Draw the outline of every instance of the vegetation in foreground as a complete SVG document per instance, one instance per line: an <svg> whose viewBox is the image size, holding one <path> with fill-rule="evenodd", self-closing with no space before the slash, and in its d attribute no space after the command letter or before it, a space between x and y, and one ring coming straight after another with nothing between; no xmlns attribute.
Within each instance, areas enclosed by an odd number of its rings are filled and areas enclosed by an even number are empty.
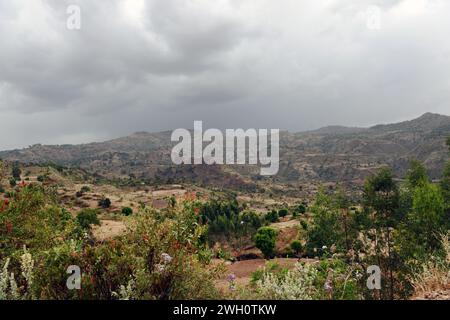
<svg viewBox="0 0 450 320"><path fill-rule="evenodd" d="M21 181L21 171L18 165L13 165L11 175L11 189L0 203L0 299L246 299L401 299L426 296L429 291L449 290L450 162L446 167L439 183L429 181L424 166L418 162L412 162L405 183L396 182L390 168L384 168L366 181L361 203L354 203L342 189L335 192L321 190L309 206L305 203L260 214L239 203L235 196L203 198L197 195L188 194L182 199L171 198L168 207L160 210L144 205L135 211L125 206L121 212L128 229L124 234L102 241L95 240L92 233L92 226L100 223L97 210L84 209L75 214L69 212L62 204L54 187L50 184ZM239 251L252 243L259 248L268 262L265 268L255 271L248 286L238 284L234 275L229 275L227 289L217 287L217 280L225 275L225 265L217 262L232 259L223 247L216 248L216 243L225 243ZM299 235L289 246L289 250L281 252L276 247L278 231L273 228L273 223L290 217L298 223ZM377 265L382 273L381 290L369 290L367 286L367 267ZM81 290L68 290L67 283L69 266L79 266L82 271ZM284 268L269 260L275 256L298 257L298 261L293 268ZM106 198L98 202L99 209L107 209L112 201Z"/></svg>

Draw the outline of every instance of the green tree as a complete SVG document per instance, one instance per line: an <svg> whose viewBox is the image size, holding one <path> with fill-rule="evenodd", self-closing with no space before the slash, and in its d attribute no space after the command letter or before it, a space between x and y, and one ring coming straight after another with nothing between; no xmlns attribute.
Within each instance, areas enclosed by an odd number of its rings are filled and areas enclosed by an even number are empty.
<svg viewBox="0 0 450 320"><path fill-rule="evenodd" d="M304 204L299 204L301 205L298 205L295 211L299 214L303 215L304 214L306 213L306 208Z"/></svg>
<svg viewBox="0 0 450 320"><path fill-rule="evenodd" d="M18 163L14 163L12 169L12 177L16 180L20 180L21 178L21 174L22 172L20 168Z"/></svg>
<svg viewBox="0 0 450 320"><path fill-rule="evenodd" d="M428 178L426 169L422 163L416 160L412 160L409 165L409 167L406 178L407 178L408 186L409 187L411 191L415 188L424 184L428 182L429 180Z"/></svg>
<svg viewBox="0 0 450 320"><path fill-rule="evenodd" d="M261 227L257 232L255 236L255 244L258 249L260 249L266 259L273 257L275 250L276 240L277 236L277 232L275 229L268 227Z"/></svg>
<svg viewBox="0 0 450 320"><path fill-rule="evenodd" d="M443 196L443 197L446 201L447 208L449 208L450 210L450 160L446 165L444 169L440 184Z"/></svg>
<svg viewBox="0 0 450 320"><path fill-rule="evenodd" d="M317 195L314 204L309 208L312 215L311 225L308 228L308 236L307 245L308 253L312 254L315 250L324 246L330 247L334 245L340 250L344 247L344 234L340 220L338 209L336 209L333 200L330 196L326 195L322 188Z"/></svg>
<svg viewBox="0 0 450 320"><path fill-rule="evenodd" d="M273 210L269 211L266 215L265 219L268 221L273 223L278 222L279 218L278 212L276 210Z"/></svg>
<svg viewBox="0 0 450 320"><path fill-rule="evenodd" d="M99 202L99 206L104 209L106 209L110 208L111 204L111 200L108 198L102 198Z"/></svg>
<svg viewBox="0 0 450 320"><path fill-rule="evenodd" d="M288 211L287 209L283 208L282 210L281 208L278 212L279 217L281 217L282 218L287 216L289 212Z"/></svg>
<svg viewBox="0 0 450 320"><path fill-rule="evenodd" d="M298 240L294 240L291 244L290 246L293 252L297 255L303 250L303 246L301 242Z"/></svg>
<svg viewBox="0 0 450 320"><path fill-rule="evenodd" d="M394 180L392 171L388 168L382 168L378 173L367 180L365 185L364 196L365 204L367 209L372 210L373 224L376 231L375 240L375 247L378 260L378 264L381 268L382 252L382 245L387 249L387 268L389 273L390 297L392 300L394 297L394 275L392 253L393 253L392 246L393 246L391 233L393 228L397 225L400 220L396 215L399 210L399 190L397 185Z"/></svg>
<svg viewBox="0 0 450 320"><path fill-rule="evenodd" d="M406 228L402 229L403 241L403 253L407 258L424 259L428 256L432 255L436 250L440 248L440 239L439 235L446 230L446 221L445 202L441 192L438 186L430 183L426 183L414 190L412 210L407 216Z"/></svg>

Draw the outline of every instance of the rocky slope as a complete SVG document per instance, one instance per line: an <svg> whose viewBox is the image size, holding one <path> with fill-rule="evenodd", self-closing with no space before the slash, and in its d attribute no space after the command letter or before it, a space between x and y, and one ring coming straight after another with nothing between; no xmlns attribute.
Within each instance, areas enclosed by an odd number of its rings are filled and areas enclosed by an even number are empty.
<svg viewBox="0 0 450 320"><path fill-rule="evenodd" d="M409 160L416 158L425 164L432 178L438 178L448 155L445 145L445 138L450 135L450 116L428 113L416 119L395 124L379 125L368 128L351 128L332 126L313 131L298 133L282 132L280 140L280 157L281 164L279 173L273 180L283 182L302 181L335 182L342 181L359 182L380 167L389 164L400 178L405 174ZM101 143L56 146L36 145L26 149L0 152L0 158L11 161L39 163L52 162L66 166L77 166L109 178L124 177L134 177L148 179L182 181L201 181L205 184L237 186L262 179L258 175L259 169L255 166L173 166L170 159L170 152L173 145L170 141L170 132L156 133L139 132L130 136Z"/></svg>

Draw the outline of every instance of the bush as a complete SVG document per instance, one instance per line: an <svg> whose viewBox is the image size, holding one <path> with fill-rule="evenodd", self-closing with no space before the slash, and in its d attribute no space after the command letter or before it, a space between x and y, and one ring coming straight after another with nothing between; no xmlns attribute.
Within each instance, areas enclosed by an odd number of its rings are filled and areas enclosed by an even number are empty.
<svg viewBox="0 0 450 320"><path fill-rule="evenodd" d="M261 279L256 281L256 290L258 299L273 300L312 300L316 294L317 289L315 288L314 283L317 276L317 270L311 265L302 265L297 263L294 269L279 273L275 273L265 270L262 276L260 274Z"/></svg>
<svg viewBox="0 0 450 320"><path fill-rule="evenodd" d="M108 198L104 198L100 200L98 204L100 204L98 205L104 209L106 209L110 208L111 204L111 200Z"/></svg>
<svg viewBox="0 0 450 320"><path fill-rule="evenodd" d="M296 211L295 209L296 213L301 214L305 214L306 212L306 208L304 204L300 204L296 209Z"/></svg>
<svg viewBox="0 0 450 320"><path fill-rule="evenodd" d="M291 244L290 246L293 252L297 255L303 250L303 246L299 240L294 240Z"/></svg>
<svg viewBox="0 0 450 320"><path fill-rule="evenodd" d="M303 230L307 231L308 229L308 224L305 220L301 220L300 223L301 226Z"/></svg>
<svg viewBox="0 0 450 320"><path fill-rule="evenodd" d="M281 217L282 218L287 216L289 212L288 211L288 210L284 208L285 209L280 209L278 212L279 217Z"/></svg>
<svg viewBox="0 0 450 320"><path fill-rule="evenodd" d="M87 186L83 186L80 190L81 192L86 193L91 191L91 189Z"/></svg>
<svg viewBox="0 0 450 320"><path fill-rule="evenodd" d="M12 177L9 181L11 187L15 187L17 184L15 179L13 178Z"/></svg>
<svg viewBox="0 0 450 320"><path fill-rule="evenodd" d="M276 242L277 232L275 229L268 227L261 227L257 232L255 236L255 244L258 249L260 249L263 254L265 258L270 258L274 255Z"/></svg>
<svg viewBox="0 0 450 320"><path fill-rule="evenodd" d="M77 217L77 221L81 228L86 229L90 229L92 224L95 225L100 225L100 222L97 216L97 211L93 209L83 209L78 213Z"/></svg>
<svg viewBox="0 0 450 320"><path fill-rule="evenodd" d="M267 213L265 219L268 221L273 223L278 222L279 216L277 211L273 210L271 210L271 211Z"/></svg>
<svg viewBox="0 0 450 320"><path fill-rule="evenodd" d="M126 207L122 208L122 209L121 213L126 216L129 216L133 214L133 210L129 207Z"/></svg>

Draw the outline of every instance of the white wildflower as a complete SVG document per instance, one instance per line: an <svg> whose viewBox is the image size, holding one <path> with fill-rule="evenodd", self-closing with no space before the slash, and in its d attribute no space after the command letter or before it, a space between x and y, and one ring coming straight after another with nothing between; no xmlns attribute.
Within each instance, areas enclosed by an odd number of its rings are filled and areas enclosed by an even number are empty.
<svg viewBox="0 0 450 320"><path fill-rule="evenodd" d="M169 255L170 254L164 253L161 255L163 260L165 264L167 264L172 263L170 262L174 259Z"/></svg>

